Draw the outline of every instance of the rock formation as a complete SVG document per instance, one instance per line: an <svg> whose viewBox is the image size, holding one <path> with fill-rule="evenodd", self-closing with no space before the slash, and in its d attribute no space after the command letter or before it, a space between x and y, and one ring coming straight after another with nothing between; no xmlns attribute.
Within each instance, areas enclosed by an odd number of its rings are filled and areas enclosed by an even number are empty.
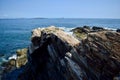
<svg viewBox="0 0 120 80"><path fill-rule="evenodd" d="M11 59L7 62L2 63L2 65L1 65L4 69L0 72L3 72L1 74L7 73L12 71L12 70L16 69L16 60L15 59Z"/></svg>
<svg viewBox="0 0 120 80"><path fill-rule="evenodd" d="M24 49L18 49L16 52L17 56L16 63L16 67L18 68L26 64L27 62L27 50L29 49L26 48L22 48Z"/></svg>
<svg viewBox="0 0 120 80"><path fill-rule="evenodd" d="M8 60L8 62L3 62L2 65L1 65L3 69L1 69L1 75L6 75L6 73L9 73L12 72L13 70L16 70L16 69L23 67L27 63L27 51L28 49L27 48L19 49L16 51L16 54L17 55L16 58L14 57L9 58L10 60ZM9 78L7 80L9 80ZM6 79L5 80L6 80Z"/></svg>
<svg viewBox="0 0 120 80"><path fill-rule="evenodd" d="M94 32L92 32L90 28L88 26L84 26L84 28L78 28L73 30L74 36L76 37L69 35L62 30L53 26L50 26L52 27L34 29L32 32L31 43L29 47L28 48L27 57L28 61L24 66L13 71L8 74L4 75L3 75L2 79L5 80L114 80L119 80L120 78L120 33L111 31L102 30ZM81 36L84 35L85 33L85 36ZM78 36L75 35L77 34Z"/></svg>

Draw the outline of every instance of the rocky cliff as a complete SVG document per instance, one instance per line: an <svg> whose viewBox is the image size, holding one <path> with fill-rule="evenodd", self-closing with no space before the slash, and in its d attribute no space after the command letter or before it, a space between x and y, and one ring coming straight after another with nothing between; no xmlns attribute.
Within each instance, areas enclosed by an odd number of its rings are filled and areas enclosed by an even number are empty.
<svg viewBox="0 0 120 80"><path fill-rule="evenodd" d="M23 60L21 63L25 65L7 74L3 75L2 79L5 80L114 80L119 80L120 78L120 33L102 29L104 28L98 28L90 29L90 28L86 26L82 28L79 28L72 30L74 34L74 38L73 36L66 33L61 29L51 26L52 27L44 28L39 28L35 29L32 31L31 42L30 46L28 47L27 56L27 60Z"/></svg>

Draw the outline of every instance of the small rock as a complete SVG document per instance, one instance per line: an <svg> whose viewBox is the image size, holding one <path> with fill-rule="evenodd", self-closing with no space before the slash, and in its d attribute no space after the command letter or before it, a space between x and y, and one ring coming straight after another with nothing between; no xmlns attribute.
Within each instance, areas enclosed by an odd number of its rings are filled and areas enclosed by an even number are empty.
<svg viewBox="0 0 120 80"><path fill-rule="evenodd" d="M120 32L120 29L117 29L116 32Z"/></svg>
<svg viewBox="0 0 120 80"><path fill-rule="evenodd" d="M16 69L16 60L14 59L12 59L7 62L2 63L2 65L0 66L4 67L2 71L2 74L4 74L12 71Z"/></svg>
<svg viewBox="0 0 120 80"><path fill-rule="evenodd" d="M15 59L11 59L11 61L10 59L8 63L12 66L16 66L16 60Z"/></svg>
<svg viewBox="0 0 120 80"><path fill-rule="evenodd" d="M84 26L82 27L90 30L90 26Z"/></svg>
<svg viewBox="0 0 120 80"><path fill-rule="evenodd" d="M102 30L104 30L104 28L100 27L93 26L92 29L97 31Z"/></svg>

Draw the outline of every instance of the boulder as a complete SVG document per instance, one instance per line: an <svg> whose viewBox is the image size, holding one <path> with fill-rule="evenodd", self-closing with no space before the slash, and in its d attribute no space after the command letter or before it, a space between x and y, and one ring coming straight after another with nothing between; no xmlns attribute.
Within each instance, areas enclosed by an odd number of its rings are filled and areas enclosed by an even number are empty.
<svg viewBox="0 0 120 80"><path fill-rule="evenodd" d="M89 26L85 26L81 27L78 27L74 29L71 30L76 38L80 39L78 40L84 39L88 36L87 35L91 30Z"/></svg>
<svg viewBox="0 0 120 80"><path fill-rule="evenodd" d="M26 48L22 48L24 49L18 49L16 52L17 56L16 63L16 67L19 68L27 63L27 53L28 49Z"/></svg>
<svg viewBox="0 0 120 80"><path fill-rule="evenodd" d="M85 27L86 26L82 27L78 27L74 29L70 30L74 32L85 33L89 33L90 31L90 29Z"/></svg>

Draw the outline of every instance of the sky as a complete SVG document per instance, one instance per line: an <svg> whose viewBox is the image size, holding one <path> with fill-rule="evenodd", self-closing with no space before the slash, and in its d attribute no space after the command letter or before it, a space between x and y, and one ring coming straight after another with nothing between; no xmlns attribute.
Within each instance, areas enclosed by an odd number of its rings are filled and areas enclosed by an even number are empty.
<svg viewBox="0 0 120 80"><path fill-rule="evenodd" d="M120 0L0 0L0 18L38 18L36 17L43 18L120 18Z"/></svg>

